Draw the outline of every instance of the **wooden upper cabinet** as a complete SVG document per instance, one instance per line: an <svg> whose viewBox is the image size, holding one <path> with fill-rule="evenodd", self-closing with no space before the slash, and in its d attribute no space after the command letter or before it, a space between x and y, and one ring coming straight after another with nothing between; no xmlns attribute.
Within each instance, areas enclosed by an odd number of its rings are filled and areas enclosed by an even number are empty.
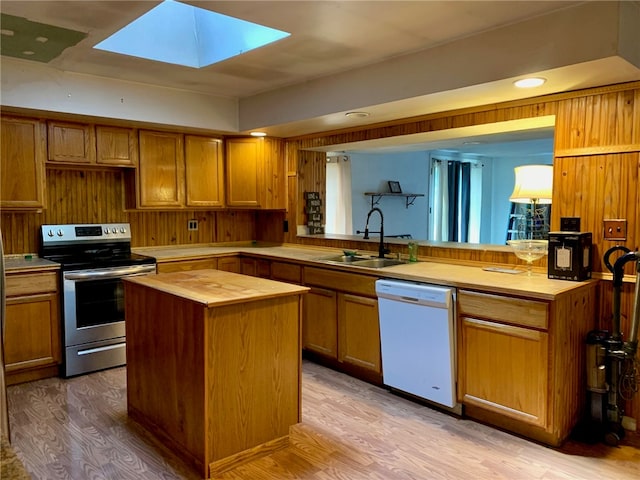
<svg viewBox="0 0 640 480"><path fill-rule="evenodd" d="M130 166L135 167L138 163L138 148L137 133L135 129L119 127L105 126L97 125L96 128L96 164L120 166Z"/></svg>
<svg viewBox="0 0 640 480"><path fill-rule="evenodd" d="M35 119L17 118L2 116L1 121L1 127L0 186L0 209L42 209L45 205L45 177L44 168L46 156L46 124Z"/></svg>
<svg viewBox="0 0 640 480"><path fill-rule="evenodd" d="M227 173L227 205L234 207L260 207L260 190L262 173L261 168L261 161L263 154L263 142L261 138L231 138L226 141Z"/></svg>
<svg viewBox="0 0 640 480"><path fill-rule="evenodd" d="M96 152L95 131L93 125L80 124L54 121L48 121L48 160L52 162L79 164L94 164L96 160Z"/></svg>
<svg viewBox="0 0 640 480"><path fill-rule="evenodd" d="M137 181L138 191L138 206L144 208L183 207L185 202L184 173L184 159L183 134L164 132L157 132L141 130L139 134L139 147L140 151Z"/></svg>
<svg viewBox="0 0 640 480"><path fill-rule="evenodd" d="M262 138L243 138L226 138L226 168L227 190L227 205L231 207L242 207L268 209L286 209L286 195L284 145L282 139Z"/></svg>
<svg viewBox="0 0 640 480"><path fill-rule="evenodd" d="M216 138L189 135L185 137L185 170L186 192L186 206L191 207L224 207L224 158L222 152L222 140Z"/></svg>

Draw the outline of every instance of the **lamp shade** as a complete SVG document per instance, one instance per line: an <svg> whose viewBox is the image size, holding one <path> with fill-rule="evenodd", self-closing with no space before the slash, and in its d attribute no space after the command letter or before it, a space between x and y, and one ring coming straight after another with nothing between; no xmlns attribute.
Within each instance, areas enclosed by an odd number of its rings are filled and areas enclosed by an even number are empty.
<svg viewBox="0 0 640 480"><path fill-rule="evenodd" d="M515 184L514 189L510 197L510 202L521 203L530 203L534 201L539 204L551 204L552 192L553 168L551 165L525 165L523 166L515 167Z"/></svg>

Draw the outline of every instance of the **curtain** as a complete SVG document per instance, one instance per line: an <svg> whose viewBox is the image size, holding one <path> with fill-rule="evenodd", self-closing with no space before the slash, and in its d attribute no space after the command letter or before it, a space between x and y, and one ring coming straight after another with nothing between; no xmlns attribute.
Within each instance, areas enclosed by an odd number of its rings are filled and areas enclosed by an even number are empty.
<svg viewBox="0 0 640 480"><path fill-rule="evenodd" d="M431 211L429 235L429 239L435 241L479 242L480 234L480 220L482 192L482 180L481 171L482 165L454 160L445 160L433 159L431 173Z"/></svg>
<svg viewBox="0 0 640 480"><path fill-rule="evenodd" d="M431 171L431 197L430 201L431 207L431 212L429 224L429 239L433 241L447 241L449 230L448 222L449 216L448 172L447 163L440 160L433 160Z"/></svg>
<svg viewBox="0 0 640 480"><path fill-rule="evenodd" d="M325 225L325 233L345 234L350 235L353 233L352 212L351 162L348 156L344 155L327 157L326 172L326 201L325 210L326 214Z"/></svg>

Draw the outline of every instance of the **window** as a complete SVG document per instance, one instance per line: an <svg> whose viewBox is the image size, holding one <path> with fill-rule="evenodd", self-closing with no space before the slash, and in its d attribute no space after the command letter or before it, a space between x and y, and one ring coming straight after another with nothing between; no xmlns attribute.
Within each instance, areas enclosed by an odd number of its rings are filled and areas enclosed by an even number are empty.
<svg viewBox="0 0 640 480"><path fill-rule="evenodd" d="M480 239L480 229L482 194L482 166L481 162L440 159L433 158L431 164L431 173L429 221L429 240L436 241L445 241L479 243Z"/></svg>

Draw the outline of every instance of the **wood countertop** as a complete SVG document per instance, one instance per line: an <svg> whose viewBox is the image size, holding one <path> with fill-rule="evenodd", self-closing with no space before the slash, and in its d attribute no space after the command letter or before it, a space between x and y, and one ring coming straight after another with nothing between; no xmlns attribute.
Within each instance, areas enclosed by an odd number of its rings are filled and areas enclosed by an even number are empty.
<svg viewBox="0 0 640 480"><path fill-rule="evenodd" d="M483 270L483 267L496 265L480 265L476 266L449 264L422 258L417 262L382 268L371 268L330 264L322 259L332 255L341 254L342 250L333 248L284 245L272 246L262 246L258 244L254 246L249 245L225 246L208 245L142 248L134 250L138 253L153 256L160 262L192 259L223 255L242 254L296 263L307 266L327 268L347 272L371 275L377 277L428 283L485 291L489 293L504 294L546 300L553 300L560 294L582 287L587 287L598 280L578 282L548 279L546 272L533 272L532 277L527 276L524 265L516 267L523 273L513 274Z"/></svg>
<svg viewBox="0 0 640 480"><path fill-rule="evenodd" d="M211 307L221 306L306 293L310 288L265 279L216 270L205 269L180 272L165 273L154 275L128 277L124 278L125 281L138 284L164 292Z"/></svg>
<svg viewBox="0 0 640 480"><path fill-rule="evenodd" d="M56 270L60 269L60 264L32 255L8 255L4 256L6 273L20 273L34 271Z"/></svg>

